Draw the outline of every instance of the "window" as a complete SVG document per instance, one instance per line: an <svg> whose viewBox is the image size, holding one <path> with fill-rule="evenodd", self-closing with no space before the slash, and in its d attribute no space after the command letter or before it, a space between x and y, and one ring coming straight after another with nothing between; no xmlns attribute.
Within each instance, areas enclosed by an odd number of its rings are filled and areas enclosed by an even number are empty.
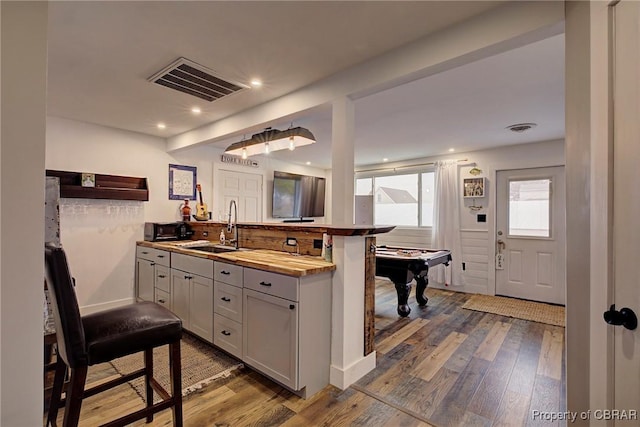
<svg viewBox="0 0 640 427"><path fill-rule="evenodd" d="M435 203L434 199L435 185L433 172L421 173L421 196L422 194L421 203L421 221L420 225L429 227L433 225L433 218Z"/></svg>
<svg viewBox="0 0 640 427"><path fill-rule="evenodd" d="M372 195L374 199L374 225L393 225L415 227L421 226L426 227L432 226L433 222L434 192L434 172L424 172L399 175L387 175L356 179L355 195Z"/></svg>
<svg viewBox="0 0 640 427"><path fill-rule="evenodd" d="M551 179L543 179L541 180L511 180L509 183L509 209L508 216L510 236L539 237L551 237L550 222L550 211Z"/></svg>

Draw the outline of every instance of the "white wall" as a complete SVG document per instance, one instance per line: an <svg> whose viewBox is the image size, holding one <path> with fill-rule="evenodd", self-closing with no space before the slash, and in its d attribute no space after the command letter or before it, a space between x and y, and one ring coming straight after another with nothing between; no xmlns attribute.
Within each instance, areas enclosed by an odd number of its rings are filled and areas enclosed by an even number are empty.
<svg viewBox="0 0 640 427"><path fill-rule="evenodd" d="M172 155L166 153L164 139L62 118L48 117L47 125L46 168L51 169L143 177L147 177L149 188L149 202L83 199L61 199L61 241L68 254L71 270L77 282L77 292L80 305L87 312L132 301L134 293L134 272L135 242L143 239L143 225L145 221L172 221L180 219L178 208L182 201L168 200L168 167L170 163L197 167L197 180L206 189L212 189L212 161L215 152L204 147L185 151Z"/></svg>
<svg viewBox="0 0 640 427"><path fill-rule="evenodd" d="M226 211L220 204L215 189L219 170L224 169L263 175L263 219L271 221L271 195L274 170L321 176L325 176L325 171L261 157L255 157L261 166L257 168L221 163L222 150L208 147L195 147L168 155L164 139L127 131L50 116L47 121L46 169L50 169L143 177L147 177L149 188L149 202L84 199L62 199L60 204L61 228L61 241L68 254L72 273L76 279L79 303L85 313L131 302L134 296L135 242L143 239L143 222L166 222L180 219L179 205L183 202L168 199L168 164L197 166L197 180L202 186L205 201L213 212ZM325 218L318 218L319 223Z"/></svg>
<svg viewBox="0 0 640 427"><path fill-rule="evenodd" d="M462 244L462 258L453 262L464 262L466 268L463 274L465 284L455 290L478 293L495 294L495 271L493 264L495 238L495 175L498 170L564 165L564 140L556 140L537 143L515 145L486 150L463 153L441 157L423 158L408 162L380 165L389 168L400 167L446 159L466 159L459 168L460 192L460 225ZM400 246L429 247L431 243L431 228L397 228L391 232L377 236L377 243ZM483 172L477 177L486 177L485 197L475 199L475 207L482 204L482 210L473 210L468 207L473 204L474 200L463 198L462 183L463 178L476 177L468 172L475 166ZM487 214L486 223L477 222L477 214ZM442 284L431 283L430 286L443 287Z"/></svg>
<svg viewBox="0 0 640 427"><path fill-rule="evenodd" d="M16 427L42 425L43 357L43 292L44 196L43 173L45 144L46 108L46 47L48 2L0 2L1 20L1 110L0 220L0 272L1 282L0 335L1 339L0 364L0 425Z"/></svg>

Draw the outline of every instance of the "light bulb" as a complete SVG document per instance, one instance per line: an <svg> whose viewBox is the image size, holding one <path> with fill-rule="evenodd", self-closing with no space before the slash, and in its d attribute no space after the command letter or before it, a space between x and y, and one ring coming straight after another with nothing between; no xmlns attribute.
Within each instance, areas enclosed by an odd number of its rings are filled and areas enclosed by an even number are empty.
<svg viewBox="0 0 640 427"><path fill-rule="evenodd" d="M247 159L247 152L246 148L243 148L242 151L242 159Z"/></svg>
<svg viewBox="0 0 640 427"><path fill-rule="evenodd" d="M295 147L294 142L294 138L292 137L290 137L289 146L289 150L293 151Z"/></svg>
<svg viewBox="0 0 640 427"><path fill-rule="evenodd" d="M265 144L265 148L264 150L265 154L269 154L270 150L269 148L269 144L267 141Z"/></svg>

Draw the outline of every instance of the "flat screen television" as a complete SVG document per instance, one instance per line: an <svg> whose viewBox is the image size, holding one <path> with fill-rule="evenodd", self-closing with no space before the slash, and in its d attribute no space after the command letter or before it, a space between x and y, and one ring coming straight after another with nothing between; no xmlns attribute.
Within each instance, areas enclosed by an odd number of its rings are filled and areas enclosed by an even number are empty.
<svg viewBox="0 0 640 427"><path fill-rule="evenodd" d="M324 217L325 185L326 185L325 178L274 171L273 193L272 216L278 218L292 219L296 218L301 221L306 217Z"/></svg>

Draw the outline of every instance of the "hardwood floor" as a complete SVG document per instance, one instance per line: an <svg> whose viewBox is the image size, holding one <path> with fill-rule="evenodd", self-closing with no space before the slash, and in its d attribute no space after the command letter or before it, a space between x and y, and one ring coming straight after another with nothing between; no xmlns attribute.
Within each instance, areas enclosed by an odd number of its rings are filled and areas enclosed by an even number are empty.
<svg viewBox="0 0 640 427"><path fill-rule="evenodd" d="M399 318L396 313L396 295L392 283L385 279L378 279L376 287L376 334L377 368L345 391L329 386L309 400L303 400L247 367L228 378L222 379L188 396L184 401L185 426L409 426L552 426L561 424L531 418L532 410L555 412L565 411L565 393L564 328L463 309L461 305L469 298L468 294L428 289L429 304L424 308L417 307L414 297L410 318ZM82 406L81 426L96 426L144 404L131 387L126 385L86 400ZM90 374L95 381L117 375L108 364L92 367ZM155 416L153 426L172 426L170 410ZM140 420L135 426L149 425ZM62 409L58 424L62 422Z"/></svg>

